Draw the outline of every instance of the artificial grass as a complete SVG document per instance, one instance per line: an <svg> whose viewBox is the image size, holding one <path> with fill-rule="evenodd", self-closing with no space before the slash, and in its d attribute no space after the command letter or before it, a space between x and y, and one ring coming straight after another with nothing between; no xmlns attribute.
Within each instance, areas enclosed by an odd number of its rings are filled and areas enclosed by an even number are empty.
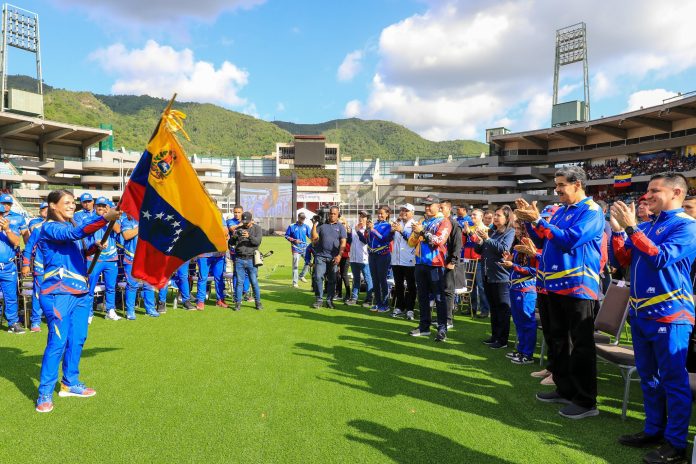
<svg viewBox="0 0 696 464"><path fill-rule="evenodd" d="M0 397L3 462L100 462L383 463L451 462L456 463L638 463L644 452L616 445L618 435L641 430L643 417L639 384L632 385L628 420L620 420L622 381L617 368L599 363L600 416L573 422L557 415L558 406L539 403L533 393L544 389L528 374L539 366L515 366L504 358L505 350L491 350L482 344L489 323L457 314L447 344L435 344L432 339L405 336L414 323L339 304L335 310L308 308L313 299L309 282L298 290L290 288L290 248L282 238L265 238L261 250L276 250L261 270L264 311L257 311L247 302L239 313L209 305L203 313L169 309L161 318L152 319L139 312L136 322L94 319L81 362L81 379L99 392L93 399L54 397L55 411L40 415L33 410L46 332L18 336L0 333Z"/></svg>

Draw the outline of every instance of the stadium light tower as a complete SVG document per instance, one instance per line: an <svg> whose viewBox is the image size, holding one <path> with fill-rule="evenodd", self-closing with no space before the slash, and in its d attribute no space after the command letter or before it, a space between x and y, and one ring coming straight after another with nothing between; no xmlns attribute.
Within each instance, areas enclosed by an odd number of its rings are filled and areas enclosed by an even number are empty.
<svg viewBox="0 0 696 464"><path fill-rule="evenodd" d="M556 30L556 39L553 93L552 126L568 124L590 120L590 99L589 76L587 49L586 23L582 22L577 24ZM558 104L558 96L559 77L561 67L578 62L583 62L584 97L584 101L573 101Z"/></svg>
<svg viewBox="0 0 696 464"><path fill-rule="evenodd" d="M28 114L43 115L43 93L41 64L38 14L29 11L9 4L4 4L2 19L2 47L0 51L0 107L0 111L12 110ZM9 92L7 76L8 47L12 47L35 54L36 66L37 94L15 90Z"/></svg>

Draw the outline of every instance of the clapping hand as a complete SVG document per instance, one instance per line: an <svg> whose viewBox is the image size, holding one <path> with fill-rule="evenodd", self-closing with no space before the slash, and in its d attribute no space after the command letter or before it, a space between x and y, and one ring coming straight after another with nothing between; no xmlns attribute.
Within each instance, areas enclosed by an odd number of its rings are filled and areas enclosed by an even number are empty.
<svg viewBox="0 0 696 464"><path fill-rule="evenodd" d="M513 265L512 258L512 254L508 252L504 252L502 257L503 259L500 264L504 267L507 268L511 268Z"/></svg>
<svg viewBox="0 0 696 464"><path fill-rule="evenodd" d="M534 201L530 204L522 198L518 198L520 199L515 200L516 207L515 212L516 217L520 220L526 222L534 222L540 218L540 214L537 207L536 201Z"/></svg>
<svg viewBox="0 0 696 464"><path fill-rule="evenodd" d="M0 230L7 231L9 230L9 221L4 217L0 217Z"/></svg>
<svg viewBox="0 0 696 464"><path fill-rule="evenodd" d="M402 232L403 228L400 222L393 222L392 225L392 230L396 232Z"/></svg>
<svg viewBox="0 0 696 464"><path fill-rule="evenodd" d="M527 237L521 238L521 244L514 246L515 251L522 253L528 256L532 257L536 256L537 252L536 246L532 240Z"/></svg>
<svg viewBox="0 0 696 464"><path fill-rule="evenodd" d="M629 206L619 200L612 205L610 210L611 214L611 217L621 229L625 229L627 227L634 227L637 225L636 220L636 210L635 203L631 203Z"/></svg>
<svg viewBox="0 0 696 464"><path fill-rule="evenodd" d="M482 240L486 241L489 237L487 228L477 228L475 232Z"/></svg>
<svg viewBox="0 0 696 464"><path fill-rule="evenodd" d="M422 224L418 222L414 222L412 228L413 232L417 234L420 234L423 230L423 226Z"/></svg>

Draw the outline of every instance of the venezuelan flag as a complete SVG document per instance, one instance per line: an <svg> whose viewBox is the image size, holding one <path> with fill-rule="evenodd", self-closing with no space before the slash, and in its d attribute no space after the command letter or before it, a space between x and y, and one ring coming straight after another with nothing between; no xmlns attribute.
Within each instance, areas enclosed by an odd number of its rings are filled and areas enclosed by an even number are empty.
<svg viewBox="0 0 696 464"><path fill-rule="evenodd" d="M632 174L626 174L622 175L615 175L614 178L614 188L625 188L631 186L632 182Z"/></svg>
<svg viewBox="0 0 696 464"><path fill-rule="evenodd" d="M134 278L144 281L158 288L165 286L173 272L189 259L206 252L225 252L227 248L221 213L202 185L174 133L180 131L188 138L183 128L182 121L185 116L182 112L167 109L163 115L156 132L131 175L120 204L120 209L139 221L138 241L133 262L132 274Z"/></svg>

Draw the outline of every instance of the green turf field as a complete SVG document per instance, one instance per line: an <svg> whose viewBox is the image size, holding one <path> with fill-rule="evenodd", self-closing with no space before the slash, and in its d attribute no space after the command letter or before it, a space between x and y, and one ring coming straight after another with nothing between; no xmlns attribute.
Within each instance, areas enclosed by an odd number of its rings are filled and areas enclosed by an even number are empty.
<svg viewBox="0 0 696 464"><path fill-rule="evenodd" d="M94 319L81 362L82 380L99 393L90 399L54 397L55 411L40 415L33 410L46 332L18 336L0 332L0 397L1 463L38 462L93 463L97 462L314 463L591 463L637 463L644 452L616 445L617 435L642 430L640 385L633 383L628 420L620 420L622 384L618 369L599 363L600 416L579 421L566 420L557 414L558 406L536 402L533 394L541 387L528 374L539 366L515 366L505 359L503 350L492 351L482 344L488 323L458 315L446 345L404 335L415 324L372 313L363 308L338 305L336 310L308 308L313 299L308 282L299 291L290 287L289 246L282 238L264 239L262 250L276 249L260 272L265 310L257 311L247 302L240 313L209 306L202 313L171 309L157 320L140 313L136 322Z"/></svg>

